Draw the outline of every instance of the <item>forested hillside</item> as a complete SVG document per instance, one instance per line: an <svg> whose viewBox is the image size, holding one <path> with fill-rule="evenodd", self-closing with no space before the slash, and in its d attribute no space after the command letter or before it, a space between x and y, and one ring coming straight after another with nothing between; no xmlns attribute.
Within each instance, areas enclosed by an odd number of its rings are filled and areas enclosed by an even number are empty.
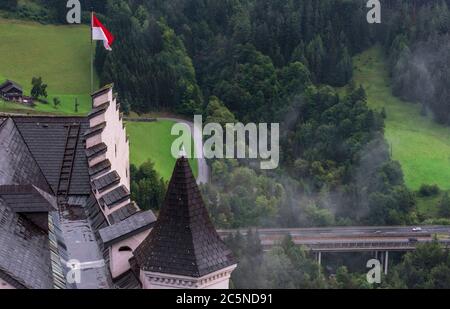
<svg viewBox="0 0 450 309"><path fill-rule="evenodd" d="M383 24L371 25L366 22L366 1L315 0L295 1L248 0L144 1L111 0L104 10L105 18L118 38L114 54L98 49L96 65L103 82L115 81L126 109L141 112L165 110L189 115L201 113L222 123L229 121L281 122L282 126L282 169L269 174L254 170L244 162L212 162L214 181L203 189L216 224L226 227L238 227L259 225L278 226L295 226L341 224L412 224L421 220L417 216L415 195L405 187L401 166L390 158L390 150L384 138L384 114L368 109L365 90L353 82L353 56L378 43L382 44L391 63L394 93L414 95L408 88L423 89L407 82L417 82L417 78L401 79L411 71L408 66L401 66L404 46L413 45L425 38L445 35L448 8L445 1L390 1L383 6ZM334 88L349 85L346 95L339 97ZM446 62L442 57L434 57L433 67L446 68L435 61ZM430 109L440 103L430 98L426 106ZM445 73L435 77L446 81ZM435 90L445 99L446 92ZM407 61L415 61L411 54Z"/></svg>
<svg viewBox="0 0 450 309"><path fill-rule="evenodd" d="M201 108L210 95L217 95L238 117L254 119L271 115L283 102L285 96L294 89L286 89L291 81L284 79L289 66L299 61L310 70L312 82L341 86L345 85L352 77L351 56L367 47L371 42L368 25L365 19L365 1L342 1L336 0L314 1L261 1L249 0L233 1L229 0L187 1L131 1L113 0L106 13L112 28L119 38L115 53L107 56L99 50L97 65L103 81L115 80L123 97L129 101L133 109L143 111L166 108L189 112ZM132 88L123 84L129 80L134 80Z"/></svg>

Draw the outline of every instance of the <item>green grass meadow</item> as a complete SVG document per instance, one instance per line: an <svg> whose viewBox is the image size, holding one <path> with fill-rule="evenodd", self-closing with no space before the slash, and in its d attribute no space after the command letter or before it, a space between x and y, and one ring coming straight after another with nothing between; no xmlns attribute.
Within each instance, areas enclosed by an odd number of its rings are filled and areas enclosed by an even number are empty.
<svg viewBox="0 0 450 309"><path fill-rule="evenodd" d="M392 148L393 158L401 163L405 177L405 181L409 188L416 190L423 184L437 184L442 190L450 190L450 128L438 124L430 117L421 116L419 105L403 101L393 96L390 85L390 80L383 53L380 47L375 47L354 58L354 78L356 85L363 85L367 93L369 107L379 111L384 107L387 115L385 134L387 140Z"/></svg>
<svg viewBox="0 0 450 309"><path fill-rule="evenodd" d="M172 174L176 159L171 156L171 147L172 143L178 136L171 136L171 129L176 122L165 120L154 122L127 122L126 125L127 133L130 140L130 162L138 167L149 159L154 162L155 168L165 180L169 180ZM190 164L192 168L194 175L198 176L198 162L194 159L190 159Z"/></svg>
<svg viewBox="0 0 450 309"><path fill-rule="evenodd" d="M91 90L90 79L90 56L91 48L89 27L85 25L43 25L38 23L5 19L0 19L0 83L7 79L15 80L23 87L26 95L30 94L32 77L41 76L47 85L48 98L49 104L38 103L34 110L38 112L52 113L75 114L75 97L79 102L78 114L86 114L91 108L90 94ZM6 104L0 102L0 111L6 111L25 110L18 104ZM53 105L53 97L58 97L62 102L56 110ZM98 77L94 76L94 85L98 85Z"/></svg>

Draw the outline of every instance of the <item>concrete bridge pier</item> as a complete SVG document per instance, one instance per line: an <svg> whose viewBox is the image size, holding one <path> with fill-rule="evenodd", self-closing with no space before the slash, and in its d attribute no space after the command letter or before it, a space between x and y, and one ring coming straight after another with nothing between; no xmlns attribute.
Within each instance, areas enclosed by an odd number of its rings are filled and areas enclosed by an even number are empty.
<svg viewBox="0 0 450 309"><path fill-rule="evenodd" d="M382 252L376 251L375 254L375 259L379 260L385 275L389 274L388 273L389 263L389 251L380 251Z"/></svg>
<svg viewBox="0 0 450 309"><path fill-rule="evenodd" d="M319 251L315 253L315 257L316 261L319 265L320 267L322 263L322 252Z"/></svg>
<svg viewBox="0 0 450 309"><path fill-rule="evenodd" d="M384 264L384 274L387 275L388 273L389 256L389 251L385 251L384 261L383 266Z"/></svg>
<svg viewBox="0 0 450 309"><path fill-rule="evenodd" d="M375 259L379 261L381 265L385 275L389 274L388 273L389 263L389 251L375 251L374 253Z"/></svg>

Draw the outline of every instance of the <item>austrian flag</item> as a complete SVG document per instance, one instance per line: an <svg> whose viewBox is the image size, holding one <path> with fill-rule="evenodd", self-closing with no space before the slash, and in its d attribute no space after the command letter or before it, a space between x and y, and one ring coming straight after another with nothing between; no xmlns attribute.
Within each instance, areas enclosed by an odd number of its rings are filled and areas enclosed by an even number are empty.
<svg viewBox="0 0 450 309"><path fill-rule="evenodd" d="M98 19L93 13L92 16L92 40L95 41L100 40L98 41L103 41L105 49L112 51L111 46L114 42L115 38L109 31Z"/></svg>

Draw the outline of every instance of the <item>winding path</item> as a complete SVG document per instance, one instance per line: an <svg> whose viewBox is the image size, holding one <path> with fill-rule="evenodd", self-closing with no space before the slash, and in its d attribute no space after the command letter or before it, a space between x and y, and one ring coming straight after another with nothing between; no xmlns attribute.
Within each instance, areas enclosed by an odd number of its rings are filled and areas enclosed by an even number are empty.
<svg viewBox="0 0 450 309"><path fill-rule="evenodd" d="M194 123L183 119L171 118L161 117L156 120L165 120L174 121L178 123L183 123L187 125L191 128L191 132L196 132L199 134L193 134L194 144L196 154L203 154L203 145L202 136L201 132L198 132L199 128L194 128ZM209 182L209 168L207 164L206 159L202 157L198 159L198 171L197 184L204 184Z"/></svg>
<svg viewBox="0 0 450 309"><path fill-rule="evenodd" d="M203 146L202 135L200 131L199 133L199 128L195 128L193 122L183 119L172 117L158 117L153 120L149 119L148 120L144 119L134 118L124 118L124 121L133 122L151 122L155 120L157 121L161 120L172 121L188 125L193 133L195 132L198 134L193 134L195 153L198 154L203 154ZM197 184L204 184L209 182L209 178L210 174L208 165L205 158L198 158L198 169Z"/></svg>

